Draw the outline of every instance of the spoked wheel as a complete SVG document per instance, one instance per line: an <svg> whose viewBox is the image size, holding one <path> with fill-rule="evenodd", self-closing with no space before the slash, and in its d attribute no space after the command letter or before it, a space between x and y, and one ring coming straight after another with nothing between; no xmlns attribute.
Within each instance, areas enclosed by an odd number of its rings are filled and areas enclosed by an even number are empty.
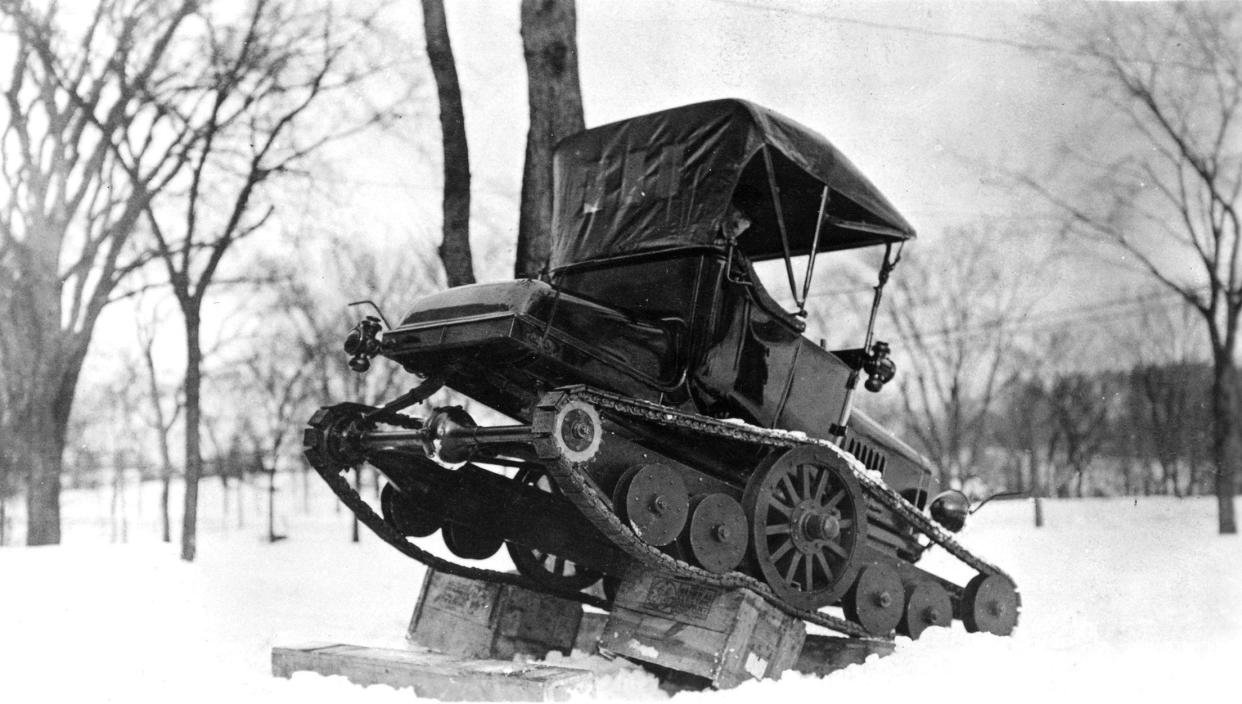
<svg viewBox="0 0 1242 704"><path fill-rule="evenodd" d="M509 542L505 545L519 573L535 582L552 589L563 591L578 591L589 587L601 578L601 573L584 568L571 561L547 552ZM536 487L546 492L560 494L559 490L543 470L536 468L521 468L513 479L520 483Z"/></svg>
<svg viewBox="0 0 1242 704"><path fill-rule="evenodd" d="M750 521L750 536L755 558L764 579L783 600L799 608L813 609L836 602L853 583L858 570L856 555L860 554L867 534L866 503L857 481L841 458L826 448L805 446L792 449L770 460L751 476L743 498L743 506Z"/></svg>
<svg viewBox="0 0 1242 704"><path fill-rule="evenodd" d="M428 537L440 528L443 522L439 512L415 495L401 491L392 484L386 484L381 491L380 504L383 519L406 537Z"/></svg>
<svg viewBox="0 0 1242 704"><path fill-rule="evenodd" d="M1004 576L979 574L968 583L964 591L961 605L963 622L968 632L986 632L1002 636L1011 634L1017 624L1021 602L1015 585Z"/></svg>

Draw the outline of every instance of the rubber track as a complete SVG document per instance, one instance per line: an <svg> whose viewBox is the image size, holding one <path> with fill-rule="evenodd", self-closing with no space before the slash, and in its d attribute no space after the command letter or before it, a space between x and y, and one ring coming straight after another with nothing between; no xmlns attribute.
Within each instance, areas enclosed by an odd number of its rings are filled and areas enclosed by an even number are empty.
<svg viewBox="0 0 1242 704"><path fill-rule="evenodd" d="M553 595L607 611L611 607L606 600L584 593L550 589L518 574L465 566L440 557L418 547L391 526L366 502L340 473L330 468L315 467L317 472L341 501L376 535L402 553L440 572L469 579L516 586L533 591Z"/></svg>
<svg viewBox="0 0 1242 704"><path fill-rule="evenodd" d="M540 403L539 412L554 412L557 406L575 399L617 414L698 433L772 447L820 446L838 454L856 476L866 494L892 510L955 557L978 572L1012 579L1001 569L965 549L955 539L879 479L871 475L859 461L830 441L808 437L799 433L723 421L677 411L652 403L586 387L576 387L547 394ZM782 601L765 582L737 572L715 574L680 561L643 541L613 513L610 502L579 466L560 458L548 462L548 468L566 497L598 529L617 546L642 565L691 581L719 587L748 589L790 616L854 637L871 640L891 640L873 636L853 622L815 611L797 609ZM315 469L343 503L375 534L404 554L436 570L465 578L517 586L537 592L550 594L606 610L611 608L606 601L584 593L553 590L517 574L464 566L432 554L411 543L378 515L341 475L330 468ZM381 422L404 425L385 417Z"/></svg>

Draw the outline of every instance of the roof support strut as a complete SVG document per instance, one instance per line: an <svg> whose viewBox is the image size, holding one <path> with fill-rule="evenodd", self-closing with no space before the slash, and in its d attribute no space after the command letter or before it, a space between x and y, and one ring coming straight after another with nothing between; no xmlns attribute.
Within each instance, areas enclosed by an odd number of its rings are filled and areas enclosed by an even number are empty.
<svg viewBox="0 0 1242 704"><path fill-rule="evenodd" d="M877 284L873 289L873 298L863 347L860 351L864 357L876 355L872 344L888 349L884 342L874 343L874 333L878 312L881 302L884 288L893 270L900 261L904 243L899 243L894 257L892 242L885 245L884 258L878 276ZM860 374L860 368L854 367L847 379L845 396L837 422L830 429L830 434L836 437L838 444L844 436L851 416L855 391Z"/></svg>
<svg viewBox="0 0 1242 704"><path fill-rule="evenodd" d="M821 198L815 228L804 279L804 283L800 299L794 299L798 306L800 315L805 315L805 308L808 297L817 254L820 237L830 190L826 184L822 190Z"/></svg>
<svg viewBox="0 0 1242 704"><path fill-rule="evenodd" d="M792 296L797 300L798 292L792 265L790 245L778 186L769 147L765 144L762 149L772 202L777 221L785 262L787 276ZM805 315L804 306L799 305L799 313Z"/></svg>

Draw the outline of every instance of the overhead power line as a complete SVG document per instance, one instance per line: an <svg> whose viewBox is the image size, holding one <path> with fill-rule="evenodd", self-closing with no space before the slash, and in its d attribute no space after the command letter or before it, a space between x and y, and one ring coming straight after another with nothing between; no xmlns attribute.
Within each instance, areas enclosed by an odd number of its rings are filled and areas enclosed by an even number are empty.
<svg viewBox="0 0 1242 704"><path fill-rule="evenodd" d="M1034 331L1060 327L1071 328L1129 317L1142 313L1149 304L1159 301L1161 305L1178 302L1180 295L1172 291L1154 290L1146 293L1115 298L1085 305L1046 311L1021 317L1004 317L956 326L943 327L924 332L919 336L924 340L940 343L955 338L971 338L1004 328ZM867 292L871 288L826 292L838 295ZM789 302L783 301L787 308Z"/></svg>
<svg viewBox="0 0 1242 704"><path fill-rule="evenodd" d="M1004 328L1031 330L1038 330L1062 327L1069 328L1131 316L1142 313L1147 304L1162 300L1171 304L1180 296L1174 291L1153 291L1146 294L1129 296L1103 301L1093 304L1037 313L1018 319L997 319L961 326L941 328L923 333L921 337L928 340L945 339L956 337L972 337Z"/></svg>
<svg viewBox="0 0 1242 704"><path fill-rule="evenodd" d="M937 30L914 26L866 20L786 7L744 2L737 0L708 0L717 4L752 10L766 11L820 20L827 22L867 27L873 29L895 31L924 36L955 39L1000 46L1035 52L1063 54L1099 60L1104 59L1153 65L1164 65L1175 66L1202 73L1212 73L1210 69L1201 65L1175 60L1159 60L1120 55L1115 55L998 37L943 30Z"/></svg>

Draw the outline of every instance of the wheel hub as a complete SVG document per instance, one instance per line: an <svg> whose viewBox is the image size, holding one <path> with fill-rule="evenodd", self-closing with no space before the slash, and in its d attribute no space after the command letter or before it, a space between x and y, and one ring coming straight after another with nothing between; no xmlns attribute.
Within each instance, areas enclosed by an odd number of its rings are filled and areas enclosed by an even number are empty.
<svg viewBox="0 0 1242 704"><path fill-rule="evenodd" d="M541 457L550 458L561 457L573 463L583 463L591 461L599 450L603 434L601 419L595 408L585 402L572 400L557 408L551 420L549 437L550 443L546 446L536 446Z"/></svg>
<svg viewBox="0 0 1242 704"><path fill-rule="evenodd" d="M813 544L818 541L833 540L839 537L841 532L839 511L834 509L827 511L817 510L819 506L809 506L796 518L803 541Z"/></svg>
<svg viewBox="0 0 1242 704"><path fill-rule="evenodd" d="M816 500L805 500L798 505L791 516L791 523L794 527L791 536L796 549L805 554L813 554L823 549L826 543L838 541L842 534L841 513L836 507L826 508Z"/></svg>
<svg viewBox="0 0 1242 704"><path fill-rule="evenodd" d="M857 581L845 598L842 606L846 617L862 626L871 635L881 637L886 635L901 623L903 615L903 608L905 595L902 582L896 570L890 565L874 563L862 568Z"/></svg>
<svg viewBox="0 0 1242 704"><path fill-rule="evenodd" d="M571 409L566 414L562 426L562 438L567 447L577 452L585 450L590 446L593 439L593 425L590 418L585 411L578 409Z"/></svg>
<svg viewBox="0 0 1242 704"><path fill-rule="evenodd" d="M667 545L677 538L686 524L689 512L689 496L683 480L673 468L660 464L646 464L631 469L618 484L615 499L615 510L645 542L655 546Z"/></svg>

